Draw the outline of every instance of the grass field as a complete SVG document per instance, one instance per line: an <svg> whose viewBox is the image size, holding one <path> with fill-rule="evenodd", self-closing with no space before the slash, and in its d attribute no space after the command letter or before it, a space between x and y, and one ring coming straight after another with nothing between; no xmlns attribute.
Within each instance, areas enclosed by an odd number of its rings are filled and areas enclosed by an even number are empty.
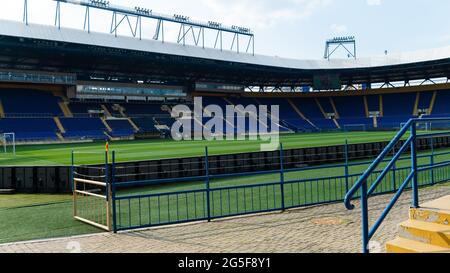
<svg viewBox="0 0 450 273"><path fill-rule="evenodd" d="M17 194L19 195L0 195L0 243L65 236L102 232L100 230L72 219L72 199L71 195L58 194L54 195L39 194L27 195ZM321 190L315 186L302 187L297 184L286 186L286 203L305 202L323 200L336 196L341 196L344 191L341 184L331 184L331 191ZM121 191L118 195L150 194L199 189L204 189L205 185L203 181L150 186L142 188ZM279 181L279 174L257 175L224 179L211 179L211 189L228 186L261 184ZM291 180L343 175L344 171L343 167L329 167L331 168L288 173L284 176L286 180ZM158 217L167 218L169 214L173 216L177 214L176 207L172 205L169 211L164 206L160 209L165 213ZM351 174L359 173L365 169L367 165L353 166L349 169ZM436 162L450 160L450 155L436 156ZM409 166L410 161L406 159L398 163L397 168ZM156 206L155 199L147 201L143 199L141 206L152 204ZM127 219L126 208L126 202L122 206L122 219ZM429 164L429 158L420 158L419 164ZM237 201L242 205L244 197L241 192ZM135 199L132 203L133 211L138 206ZM138 218L133 214L132 222L137 224ZM198 206L197 213L203 213L202 208ZM220 204L216 203L215 208L217 214ZM192 209L193 199L189 199L189 205ZM152 212L153 219L157 219L156 212ZM250 201L249 194L248 190L245 197ZM438 152L450 152L447 148ZM277 190L276 197L279 203L279 194ZM170 202L175 202L172 196ZM144 217L142 221L149 220ZM443 186L449 187L450 183ZM183 202L183 198L177 201ZM308 195L302 193L306 191ZM301 191L301 195L296 194Z"/></svg>
<svg viewBox="0 0 450 273"><path fill-rule="evenodd" d="M116 151L117 162L137 161L198 156L203 155L205 146L208 146L210 155L228 154L244 152L253 152L260 151L260 145L262 141L188 141L179 142L170 140L145 140L147 141L115 142L110 143L110 149ZM75 160L77 164L95 164L104 162L104 156L101 154L104 150L104 143L85 143L81 144L62 144L18 146L16 155L0 153L0 166L13 166L11 165L33 166L70 165L72 150L76 152ZM285 149L339 145L344 144L346 139L350 144L383 141L391 140L396 132L344 132L340 133L325 133L281 135L281 141Z"/></svg>
<svg viewBox="0 0 450 273"><path fill-rule="evenodd" d="M50 195L40 194L26 195L19 194L15 195L0 195L0 243L102 232L100 230L74 220L72 216L72 200L70 195ZM211 142L200 141L184 142L178 142L162 140L153 141L117 142L110 145L111 149L118 151L118 157L120 161L132 161L137 160L202 155L204 146L208 145L211 154L219 154L258 151L260 142L254 141L230 142L221 141ZM50 165L69 164L71 149L80 152L102 152L104 143L91 143L89 144L20 146L16 157L2 155L1 159L2 165ZM391 132L369 133L342 133L295 135L282 135L282 141L286 149L305 147L343 144L346 139L351 143L358 143L390 140L395 133ZM306 202L325 199L335 196L339 196L343 193L342 184L332 184L332 191L316 191L319 188L301 187L297 184L286 187L287 202ZM195 182L149 186L144 188L121 191L119 195L151 193L151 194L196 189L203 189L205 185L203 181ZM216 179L211 181L211 188L228 186L261 184L279 181L279 175L258 175L225 179ZM341 167L329 167L331 168L287 173L286 180L291 180L343 175L345 170ZM79 159L84 163L97 163L103 160L103 155L87 154ZM350 173L359 173L365 169L367 165L350 167ZM450 154L436 157L436 163L450 160ZM237 197L236 201L242 204L244 198L248 198L248 192L243 195ZM398 163L397 167L409 166L409 160L405 160ZM297 192L313 192L311 196L296 196ZM418 164L429 164L429 158L420 158ZM166 217L178 213L171 206ZM155 200L149 200L148 204L154 204ZM133 221L137 221L137 217L133 215ZM438 152L446 152L450 151L446 149ZM187 200L191 206L193 200ZM126 219L127 214L120 213ZM202 214L202 207L197 211ZM216 204L216 210L221 205ZM279 192L276 197L279 201ZM138 204L133 204L134 209Z"/></svg>

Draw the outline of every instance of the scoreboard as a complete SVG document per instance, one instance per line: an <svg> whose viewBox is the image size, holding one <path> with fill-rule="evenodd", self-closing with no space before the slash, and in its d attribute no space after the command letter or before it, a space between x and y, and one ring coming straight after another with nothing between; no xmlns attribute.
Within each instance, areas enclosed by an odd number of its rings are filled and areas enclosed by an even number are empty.
<svg viewBox="0 0 450 273"><path fill-rule="evenodd" d="M324 74L320 75L315 75L313 79L313 84L314 90L334 90L341 89L341 85L340 76L337 74Z"/></svg>

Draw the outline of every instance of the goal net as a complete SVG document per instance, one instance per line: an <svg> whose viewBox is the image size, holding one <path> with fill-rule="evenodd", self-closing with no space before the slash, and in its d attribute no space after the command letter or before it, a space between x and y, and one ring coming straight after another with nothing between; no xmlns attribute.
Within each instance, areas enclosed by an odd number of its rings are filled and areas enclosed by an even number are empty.
<svg viewBox="0 0 450 273"><path fill-rule="evenodd" d="M0 138L3 146L3 150L5 154L8 153L12 153L14 156L16 153L16 148L15 133L3 133Z"/></svg>
<svg viewBox="0 0 450 273"><path fill-rule="evenodd" d="M417 122L416 125L417 130L422 131L427 131L427 132L432 130L432 123L430 122ZM400 124L400 128L403 128L407 123L408 122L404 122Z"/></svg>
<svg viewBox="0 0 450 273"><path fill-rule="evenodd" d="M367 131L367 127L366 124L348 124L344 125L344 131L353 132L362 132Z"/></svg>

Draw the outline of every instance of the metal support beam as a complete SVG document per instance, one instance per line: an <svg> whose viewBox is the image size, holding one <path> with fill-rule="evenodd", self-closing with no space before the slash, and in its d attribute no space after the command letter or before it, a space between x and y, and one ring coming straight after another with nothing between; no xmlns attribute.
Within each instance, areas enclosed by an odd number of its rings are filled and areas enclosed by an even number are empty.
<svg viewBox="0 0 450 273"><path fill-rule="evenodd" d="M55 18L55 26L61 27L61 3L77 5L85 7L84 21L83 30L91 32L91 9L97 9L112 12L111 26L109 32L117 37L119 34L119 27L124 23L128 25L128 29L131 36L142 39L142 19L156 20L156 27L155 32L150 39L159 40L164 43L164 23L178 24L180 27L178 38L175 42L185 45L191 45L198 46L203 48L207 47L206 42L207 40L206 35L211 32L217 32L213 48L223 50L224 42L223 32L233 35L230 48L238 53L242 52L241 43L242 36L248 37L248 41L245 50L246 53L252 52L253 56L255 53L255 42L254 35L250 29L237 26L227 26L212 21L204 22L196 21L192 20L188 17L180 15L168 15L156 13L151 10L139 7L129 8L113 5L108 1L67 0L52 0L57 2L57 8ZM23 21L28 24L27 13L27 0L25 0ZM227 44L230 36L227 36Z"/></svg>
<svg viewBox="0 0 450 273"><path fill-rule="evenodd" d="M28 25L28 0L24 0L23 18L23 22L27 25Z"/></svg>
<svg viewBox="0 0 450 273"><path fill-rule="evenodd" d="M61 11L60 2L57 2L56 8L55 19L55 23L54 23L58 28L59 30L61 27Z"/></svg>
<svg viewBox="0 0 450 273"><path fill-rule="evenodd" d="M330 39L326 41L325 48L324 58L329 60L330 58L338 49L343 48L347 53L349 58L351 57L355 59L356 59L356 41L354 37L335 37L337 38ZM350 50L348 46L352 46L352 50Z"/></svg>

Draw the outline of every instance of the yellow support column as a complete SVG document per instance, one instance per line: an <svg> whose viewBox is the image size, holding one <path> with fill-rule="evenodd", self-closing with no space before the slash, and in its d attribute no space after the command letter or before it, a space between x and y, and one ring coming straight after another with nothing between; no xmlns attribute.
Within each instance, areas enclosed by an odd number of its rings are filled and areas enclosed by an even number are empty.
<svg viewBox="0 0 450 273"><path fill-rule="evenodd" d="M294 103L291 99L287 99L287 100L291 106L295 111L302 119L306 121L312 126L317 129L319 129L316 125L312 123Z"/></svg>
<svg viewBox="0 0 450 273"><path fill-rule="evenodd" d="M316 98L314 98L316 103L324 117L324 118L328 118L325 112L318 99Z"/></svg>
<svg viewBox="0 0 450 273"><path fill-rule="evenodd" d="M65 117L73 117L73 114L68 106L68 103L63 101L64 102L60 102L58 103L60 107L60 108L63 113Z"/></svg>
<svg viewBox="0 0 450 273"><path fill-rule="evenodd" d="M136 132L140 131L139 130L139 128L134 122L131 118L127 118L128 122L129 122Z"/></svg>
<svg viewBox="0 0 450 273"><path fill-rule="evenodd" d="M329 99L332 106L333 110L335 114L335 118L338 119L340 118L338 111L336 107L333 99L332 98L331 96ZM339 125L338 127L340 127Z"/></svg>
<svg viewBox="0 0 450 273"><path fill-rule="evenodd" d="M437 91L434 91L433 94L430 104L428 111L428 115L431 115L432 114L436 99L437 95Z"/></svg>
<svg viewBox="0 0 450 273"><path fill-rule="evenodd" d="M62 134L66 133L66 131L61 122L59 118L60 117L55 117L53 118L55 123Z"/></svg>
<svg viewBox="0 0 450 273"><path fill-rule="evenodd" d="M368 119L370 114L369 111L367 97L365 96L363 96L364 105L365 109L365 114Z"/></svg>
<svg viewBox="0 0 450 273"><path fill-rule="evenodd" d="M379 103L380 117L383 117L384 115L383 101L383 97L380 93L379 98Z"/></svg>
<svg viewBox="0 0 450 273"><path fill-rule="evenodd" d="M113 130L112 129L106 121L106 119L105 118L101 118L101 120L106 128L107 128L108 132L112 132Z"/></svg>
<svg viewBox="0 0 450 273"><path fill-rule="evenodd" d="M413 111L413 115L415 116L419 115L418 114L419 108L418 110L420 99L420 94L422 93L418 92L417 93L416 98Z"/></svg>

